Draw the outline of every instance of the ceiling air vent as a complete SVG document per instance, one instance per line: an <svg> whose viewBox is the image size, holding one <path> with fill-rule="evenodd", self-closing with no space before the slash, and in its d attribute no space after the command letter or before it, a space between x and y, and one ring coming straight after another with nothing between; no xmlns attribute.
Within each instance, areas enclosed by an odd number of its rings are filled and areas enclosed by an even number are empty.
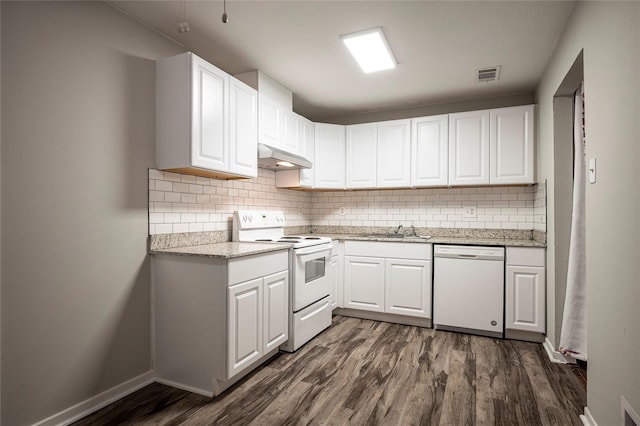
<svg viewBox="0 0 640 426"><path fill-rule="evenodd" d="M496 67L482 68L477 71L477 82L488 82L496 80L499 78L501 66L497 66Z"/></svg>

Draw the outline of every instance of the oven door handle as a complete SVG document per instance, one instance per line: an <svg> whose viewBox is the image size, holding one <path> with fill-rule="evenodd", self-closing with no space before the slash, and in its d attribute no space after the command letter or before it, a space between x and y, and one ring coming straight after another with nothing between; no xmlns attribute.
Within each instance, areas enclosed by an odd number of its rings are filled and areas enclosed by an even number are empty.
<svg viewBox="0 0 640 426"><path fill-rule="evenodd" d="M325 251L329 253L330 253L332 249L332 245L323 245L322 247L318 248L300 249L296 249L294 252L296 256L299 256L313 254L319 253Z"/></svg>

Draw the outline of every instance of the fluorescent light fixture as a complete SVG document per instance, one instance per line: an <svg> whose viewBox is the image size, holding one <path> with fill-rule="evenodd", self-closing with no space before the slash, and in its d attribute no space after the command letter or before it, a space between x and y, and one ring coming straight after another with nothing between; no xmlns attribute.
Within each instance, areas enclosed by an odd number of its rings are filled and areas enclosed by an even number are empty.
<svg viewBox="0 0 640 426"><path fill-rule="evenodd" d="M385 37L381 27L374 28L340 36L341 39L349 50L360 66L364 73L369 73L394 68L397 64Z"/></svg>
<svg viewBox="0 0 640 426"><path fill-rule="evenodd" d="M279 161L276 163L278 166L287 167L294 167L295 165L287 161Z"/></svg>

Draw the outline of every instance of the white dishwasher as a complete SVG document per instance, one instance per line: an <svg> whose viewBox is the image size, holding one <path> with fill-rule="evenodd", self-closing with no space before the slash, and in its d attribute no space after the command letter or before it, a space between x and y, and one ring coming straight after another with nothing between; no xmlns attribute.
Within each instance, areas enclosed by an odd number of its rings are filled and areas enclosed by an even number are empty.
<svg viewBox="0 0 640 426"><path fill-rule="evenodd" d="M504 328L504 247L491 247L440 245L434 245L434 290L433 294L434 306L433 316L434 328L503 338Z"/></svg>

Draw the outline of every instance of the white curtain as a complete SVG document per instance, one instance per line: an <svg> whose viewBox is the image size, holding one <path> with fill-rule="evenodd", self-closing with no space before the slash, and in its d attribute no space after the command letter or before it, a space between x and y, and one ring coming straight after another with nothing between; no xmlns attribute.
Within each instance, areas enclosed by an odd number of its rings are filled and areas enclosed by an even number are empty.
<svg viewBox="0 0 640 426"><path fill-rule="evenodd" d="M565 354L577 359L587 361L586 312L586 269L585 188L586 171L584 121L584 87L582 83L574 97L574 173L572 222L568 266L566 296L564 306L560 343L560 351Z"/></svg>

